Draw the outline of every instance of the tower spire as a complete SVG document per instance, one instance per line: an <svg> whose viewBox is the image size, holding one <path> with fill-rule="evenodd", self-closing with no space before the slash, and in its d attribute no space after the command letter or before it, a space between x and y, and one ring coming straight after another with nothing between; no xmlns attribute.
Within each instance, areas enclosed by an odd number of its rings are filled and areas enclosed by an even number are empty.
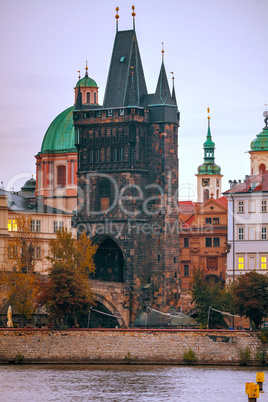
<svg viewBox="0 0 268 402"><path fill-rule="evenodd" d="M172 98L175 102L177 106L177 103L175 90L175 86L174 82L175 80L174 76L174 72L171 72L172 76Z"/></svg>
<svg viewBox="0 0 268 402"><path fill-rule="evenodd" d="M136 14L134 10L135 10L135 6L133 4L132 8L133 12L132 11L133 23L133 29L135 32L135 18Z"/></svg>
<svg viewBox="0 0 268 402"><path fill-rule="evenodd" d="M115 11L116 9L116 16L115 14L116 22L116 32L118 32L118 21L119 17L118 10L119 12L119 7L116 7Z"/></svg>

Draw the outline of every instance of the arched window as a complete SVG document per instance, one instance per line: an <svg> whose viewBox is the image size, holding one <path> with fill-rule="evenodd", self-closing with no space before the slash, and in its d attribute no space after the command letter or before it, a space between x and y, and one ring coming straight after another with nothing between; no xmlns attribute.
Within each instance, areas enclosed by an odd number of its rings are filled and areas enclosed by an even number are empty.
<svg viewBox="0 0 268 402"><path fill-rule="evenodd" d="M206 188L203 192L203 202L206 202L209 198L209 190L207 189Z"/></svg>
<svg viewBox="0 0 268 402"><path fill-rule="evenodd" d="M216 199L219 199L219 189L217 189L216 192Z"/></svg>
<svg viewBox="0 0 268 402"><path fill-rule="evenodd" d="M263 174L266 170L266 168L265 163L264 165L263 163L259 165L259 174Z"/></svg>
<svg viewBox="0 0 268 402"><path fill-rule="evenodd" d="M96 269L93 275L94 279L102 280L112 282L123 282L124 257L120 248L111 238L107 237L100 244L94 257L94 261Z"/></svg>
<svg viewBox="0 0 268 402"><path fill-rule="evenodd" d="M89 103L90 103L90 92L87 92L86 96L87 94L87 98L86 102Z"/></svg>
<svg viewBox="0 0 268 402"><path fill-rule="evenodd" d="M66 187L66 166L61 165L57 167L57 186L60 187Z"/></svg>

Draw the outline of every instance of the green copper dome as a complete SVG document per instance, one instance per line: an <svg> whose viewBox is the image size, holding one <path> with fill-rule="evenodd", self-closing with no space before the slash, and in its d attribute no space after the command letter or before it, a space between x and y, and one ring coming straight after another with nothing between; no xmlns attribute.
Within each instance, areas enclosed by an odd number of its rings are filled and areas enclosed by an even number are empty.
<svg viewBox="0 0 268 402"><path fill-rule="evenodd" d="M252 141L250 145L251 151L268 151L268 127L264 127L262 132L258 134L256 138Z"/></svg>
<svg viewBox="0 0 268 402"><path fill-rule="evenodd" d="M203 143L203 147L204 149L206 148L208 149L213 148L213 149L215 148L215 144L212 140L211 132L210 130L210 126L208 126L208 129L206 141Z"/></svg>
<svg viewBox="0 0 268 402"><path fill-rule="evenodd" d="M50 125L44 137L40 153L64 153L72 151L76 151L75 145L75 132L73 124L73 115L74 105L65 110L56 117Z"/></svg>
<svg viewBox="0 0 268 402"><path fill-rule="evenodd" d="M77 82L76 87L80 86L81 87L94 87L98 88L98 86L96 82L86 74L84 78L81 79Z"/></svg>
<svg viewBox="0 0 268 402"><path fill-rule="evenodd" d="M214 163L208 163L204 162L202 165L198 166L198 174L200 175L205 174L209 174L213 175L217 174L221 174L221 167L218 165Z"/></svg>

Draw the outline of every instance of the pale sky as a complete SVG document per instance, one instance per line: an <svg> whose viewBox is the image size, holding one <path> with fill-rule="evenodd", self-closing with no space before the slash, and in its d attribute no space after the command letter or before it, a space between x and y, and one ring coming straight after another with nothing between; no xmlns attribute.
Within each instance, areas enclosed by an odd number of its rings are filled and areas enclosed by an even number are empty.
<svg viewBox="0 0 268 402"><path fill-rule="evenodd" d="M89 0L1 0L0 7L1 56L0 61L0 181L8 191L13 185L17 190L35 171L35 156L40 150L43 137L50 123L62 111L74 103L74 87L77 81L77 69L84 73L85 61L88 60L89 74L99 85L99 102L102 103L115 34L115 7L119 6L119 30L132 29L131 5L136 5L136 29L148 92L155 91L161 64L161 42L165 47L165 64L171 86L171 70L175 75L175 83L178 105L181 115L181 126L179 130L180 186L181 199L195 199L196 174L198 165L203 162L203 145L207 130L207 105L211 110L211 129L213 140L216 144L216 163L221 166L223 176L223 192L229 188L228 179L243 179L249 172L249 155L250 143L264 126L262 114L268 101L268 80L267 76L268 56L268 0L135 0L101 0L97 2Z"/></svg>

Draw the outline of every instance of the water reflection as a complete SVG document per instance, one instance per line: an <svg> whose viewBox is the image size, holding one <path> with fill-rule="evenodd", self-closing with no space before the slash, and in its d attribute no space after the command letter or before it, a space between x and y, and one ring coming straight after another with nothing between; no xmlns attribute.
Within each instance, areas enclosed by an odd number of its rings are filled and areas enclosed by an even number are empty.
<svg viewBox="0 0 268 402"><path fill-rule="evenodd" d="M268 376L267 370L260 368L222 367L178 366L132 366L123 365L117 366L103 365L4 365L0 367L0 398L1 402L20 401L123 401L163 401L204 402L209 401L224 402L228 401L241 402L246 400L245 390L245 382L255 382L256 371L265 371ZM268 400L268 387L264 385L265 394L260 396L263 401Z"/></svg>

